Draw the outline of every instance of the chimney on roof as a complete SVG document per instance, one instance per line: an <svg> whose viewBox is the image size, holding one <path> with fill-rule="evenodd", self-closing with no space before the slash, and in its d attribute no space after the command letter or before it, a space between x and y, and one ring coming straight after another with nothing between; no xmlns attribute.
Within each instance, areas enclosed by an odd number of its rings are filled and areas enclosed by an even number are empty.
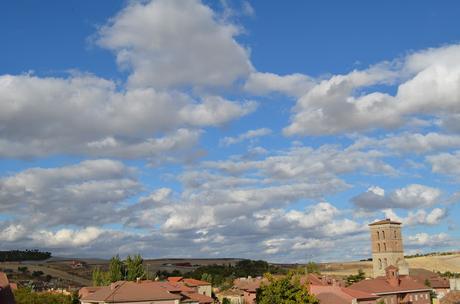
<svg viewBox="0 0 460 304"><path fill-rule="evenodd" d="M391 265L385 269L386 271L386 278L388 283L393 287L398 287L400 283L399 274L399 269L396 267L392 265Z"/></svg>

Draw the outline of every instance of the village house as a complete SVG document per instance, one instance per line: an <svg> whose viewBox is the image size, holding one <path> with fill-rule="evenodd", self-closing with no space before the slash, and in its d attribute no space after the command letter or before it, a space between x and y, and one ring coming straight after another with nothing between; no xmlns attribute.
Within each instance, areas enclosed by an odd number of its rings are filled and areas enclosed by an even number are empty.
<svg viewBox="0 0 460 304"><path fill-rule="evenodd" d="M210 297L212 296L212 287L211 283L205 281L193 279L192 278L174 277L168 277L168 282L175 283L183 284L184 285L194 289L196 293Z"/></svg>
<svg viewBox="0 0 460 304"><path fill-rule="evenodd" d="M434 272L428 270L422 269L411 269L411 275L414 279L420 283L430 287L435 294L437 299L442 299L450 290L450 282L448 278L443 278L438 274Z"/></svg>
<svg viewBox="0 0 460 304"><path fill-rule="evenodd" d="M10 283L7 276L4 272L0 272L0 303L3 304L15 304L15 301L13 291L14 287Z"/></svg>
<svg viewBox="0 0 460 304"><path fill-rule="evenodd" d="M79 292L80 300L82 304L102 304L109 303L130 304L134 303L139 304L180 304L184 303L191 304L210 304L214 303L214 299L206 295L197 293L195 288L186 285L182 283L164 282L145 280L143 281L139 280L136 282L124 281L120 281L113 283L108 286L98 287L83 287Z"/></svg>
<svg viewBox="0 0 460 304"><path fill-rule="evenodd" d="M353 284L348 288L369 293L377 296L387 304L398 304L402 303L421 304L431 304L431 298L430 294L431 288L417 281L413 278L407 275L400 275L397 267L390 265L385 269L386 273L386 276L382 276L372 279L367 279Z"/></svg>
<svg viewBox="0 0 460 304"><path fill-rule="evenodd" d="M319 300L321 304L361 304L375 304L379 298L379 296L366 292L355 290L349 288L337 286L329 285L309 285L309 292L314 295Z"/></svg>

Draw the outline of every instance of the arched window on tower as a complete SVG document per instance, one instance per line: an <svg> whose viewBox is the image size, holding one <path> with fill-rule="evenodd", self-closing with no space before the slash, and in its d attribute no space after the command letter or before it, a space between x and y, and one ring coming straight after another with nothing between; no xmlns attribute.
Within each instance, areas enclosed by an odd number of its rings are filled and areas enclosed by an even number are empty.
<svg viewBox="0 0 460 304"><path fill-rule="evenodd" d="M382 238L385 239L385 231L382 231Z"/></svg>
<svg viewBox="0 0 460 304"><path fill-rule="evenodd" d="M388 262L386 257L384 260L384 268L386 268L388 266Z"/></svg>
<svg viewBox="0 0 460 304"><path fill-rule="evenodd" d="M387 251L387 248L386 243L383 243L384 247L384 251Z"/></svg>
<svg viewBox="0 0 460 304"><path fill-rule="evenodd" d="M380 243L376 244L378 245L378 252L382 251L381 250L381 246Z"/></svg>
<svg viewBox="0 0 460 304"><path fill-rule="evenodd" d="M382 260L381 259L377 260L379 261L379 269L382 269Z"/></svg>
<svg viewBox="0 0 460 304"><path fill-rule="evenodd" d="M377 233L377 239L380 240L380 234L378 230Z"/></svg>
<svg viewBox="0 0 460 304"><path fill-rule="evenodd" d="M397 236L397 233L395 229L394 233L394 237L396 240Z"/></svg>

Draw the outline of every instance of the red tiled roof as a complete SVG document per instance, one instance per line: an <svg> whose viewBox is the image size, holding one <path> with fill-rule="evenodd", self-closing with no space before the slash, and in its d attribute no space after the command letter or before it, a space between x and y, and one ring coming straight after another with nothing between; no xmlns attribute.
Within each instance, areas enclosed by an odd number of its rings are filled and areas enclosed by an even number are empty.
<svg viewBox="0 0 460 304"><path fill-rule="evenodd" d="M350 301L339 296L339 295L332 293L322 293L318 295L316 295L316 297L319 301L322 304L349 304L351 303L351 299Z"/></svg>
<svg viewBox="0 0 460 304"><path fill-rule="evenodd" d="M314 285L328 285L324 283L323 280L316 275L309 273L311 274L304 275L300 277L300 284L303 285L307 284Z"/></svg>
<svg viewBox="0 0 460 304"><path fill-rule="evenodd" d="M379 225L386 224L392 224L401 225L401 222L393 221L392 220L388 218L388 219L381 220L373 223L369 224L369 226Z"/></svg>
<svg viewBox="0 0 460 304"><path fill-rule="evenodd" d="M170 282L178 282L183 280L183 277L169 277L166 279Z"/></svg>
<svg viewBox="0 0 460 304"><path fill-rule="evenodd" d="M428 280L429 284L430 282L430 287L437 289L449 289L450 287L450 283L448 279L442 277L438 274L434 272L424 269L411 269L411 277L412 277L420 283L424 284Z"/></svg>
<svg viewBox="0 0 460 304"><path fill-rule="evenodd" d="M262 282L266 281L266 279L262 278L240 278L234 280L234 287L243 290L250 292L256 292L256 291L260 286Z"/></svg>
<svg viewBox="0 0 460 304"><path fill-rule="evenodd" d="M370 293L343 287L326 285L309 285L309 291L316 296L320 296L322 294L333 294L340 298L346 300L349 304L353 299L364 300L374 300L379 297Z"/></svg>
<svg viewBox="0 0 460 304"><path fill-rule="evenodd" d="M381 276L373 279L367 279L353 284L348 288L375 294L386 294L398 292L403 292L417 290L421 290L428 291L432 289L418 282L410 276L399 276L399 282L398 286L393 286L389 284L386 277Z"/></svg>
<svg viewBox="0 0 460 304"><path fill-rule="evenodd" d="M211 283L204 281L188 278L181 280L187 285L193 287L200 286L204 286L211 285Z"/></svg>
<svg viewBox="0 0 460 304"><path fill-rule="evenodd" d="M105 286L81 299L83 300L92 301L117 303L122 302L134 302L145 301L172 300L181 299L181 296L169 292L159 284L155 284L156 282L149 281L140 283L121 281L119 282L113 283L109 286Z"/></svg>
<svg viewBox="0 0 460 304"><path fill-rule="evenodd" d="M200 294L196 293L181 293L185 296L194 301L198 301L199 303L200 304L210 304L214 302L214 299L205 295Z"/></svg>

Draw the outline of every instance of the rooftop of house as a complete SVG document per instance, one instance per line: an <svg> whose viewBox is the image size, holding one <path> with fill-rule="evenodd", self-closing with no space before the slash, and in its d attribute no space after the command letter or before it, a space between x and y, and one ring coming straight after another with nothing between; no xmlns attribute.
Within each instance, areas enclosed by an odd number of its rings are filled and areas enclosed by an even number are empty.
<svg viewBox="0 0 460 304"><path fill-rule="evenodd" d="M210 304L214 302L214 299L205 295L200 294L196 293L181 293L187 298L188 298L193 301L197 301L201 304ZM183 302L185 302L184 300Z"/></svg>
<svg viewBox="0 0 460 304"><path fill-rule="evenodd" d="M413 277L405 275L400 275L393 281L397 284L392 284L391 280L386 276L382 276L372 279L366 279L356 283L355 283L348 287L355 290L362 291L375 294L387 294L400 292L421 291L428 291L432 289L424 285L413 278Z"/></svg>
<svg viewBox="0 0 460 304"><path fill-rule="evenodd" d="M213 299L207 296L196 293L194 288L187 286L185 282L178 282L158 281L144 280L139 282L119 281L108 286L96 287L84 287L80 289L79 294L82 300L88 301L116 303L129 302L151 301L172 300L179 300L183 303L194 302L198 302L201 304L213 303Z"/></svg>
<svg viewBox="0 0 460 304"><path fill-rule="evenodd" d="M374 223L369 224L369 226L379 225L386 224L390 224L401 225L401 222L393 221L389 218L382 220L374 222Z"/></svg>
<svg viewBox="0 0 460 304"><path fill-rule="evenodd" d="M169 291L156 282L150 281L134 282L120 281L111 284L110 286L106 286L99 288L83 297L82 300L100 302L108 302L115 303L148 301L171 300L175 300L183 298L180 295L169 292Z"/></svg>
<svg viewBox="0 0 460 304"><path fill-rule="evenodd" d="M188 286L193 287L202 286L206 286L211 285L211 283L204 281L190 278L176 277L168 277L167 280L168 282L175 283L184 283Z"/></svg>
<svg viewBox="0 0 460 304"><path fill-rule="evenodd" d="M205 281L188 278L186 278L181 281L183 282L188 286L194 287L199 286L207 286L212 284L210 283Z"/></svg>
<svg viewBox="0 0 460 304"><path fill-rule="evenodd" d="M343 281L340 280L330 276L320 275L315 274L313 273L309 273L309 274L301 276L300 279L300 283L303 285L307 284L312 285L322 285L326 286L327 285L342 286L344 285Z"/></svg>
<svg viewBox="0 0 460 304"><path fill-rule="evenodd" d="M309 288L310 292L318 298L322 304L345 303L351 303L354 299L359 300L370 300L370 301L378 299L379 297L370 293L343 287L326 285L310 285ZM338 302L331 302L332 298L339 298L342 299ZM321 300L321 297L326 298ZM330 296L334 294L334 297Z"/></svg>
<svg viewBox="0 0 460 304"><path fill-rule="evenodd" d="M424 269L411 269L411 277L412 277L420 283L424 284L429 281L429 286L436 289L449 289L450 287L450 283L448 278L441 277L440 275L434 272Z"/></svg>
<svg viewBox="0 0 460 304"><path fill-rule="evenodd" d="M262 282L267 281L265 278L259 277L257 278L238 278L234 280L233 284L235 288L249 292L256 292L256 291L260 286Z"/></svg>

